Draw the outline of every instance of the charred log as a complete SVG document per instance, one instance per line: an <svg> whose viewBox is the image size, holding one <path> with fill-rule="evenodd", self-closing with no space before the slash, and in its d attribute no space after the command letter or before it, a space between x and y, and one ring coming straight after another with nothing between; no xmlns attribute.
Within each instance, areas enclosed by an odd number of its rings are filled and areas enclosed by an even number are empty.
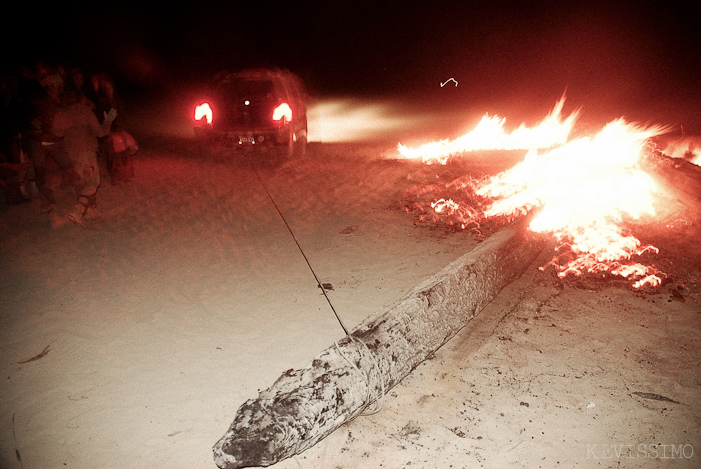
<svg viewBox="0 0 701 469"><path fill-rule="evenodd" d="M344 424L360 414L451 338L486 306L504 287L519 277L534 260L542 248L542 239L527 233L522 225L504 229L415 288L383 313L362 323L349 335L318 355L307 368L286 372L268 389L261 392L257 399L248 400L239 409L229 429L213 448L215 463L223 469L270 465L304 451Z"/></svg>
<svg viewBox="0 0 701 469"><path fill-rule="evenodd" d="M698 206L701 205L701 167L684 159L678 158L673 158L656 150L643 161L643 168L648 172L652 174L659 183L682 199Z"/></svg>

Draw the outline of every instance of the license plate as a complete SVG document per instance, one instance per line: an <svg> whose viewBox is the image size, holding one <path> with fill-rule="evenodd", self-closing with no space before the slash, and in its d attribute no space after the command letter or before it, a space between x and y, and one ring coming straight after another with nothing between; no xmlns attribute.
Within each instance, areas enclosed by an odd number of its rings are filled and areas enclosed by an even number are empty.
<svg viewBox="0 0 701 469"><path fill-rule="evenodd" d="M242 136L240 137L239 138L239 143L242 144L255 144L255 137L251 136Z"/></svg>

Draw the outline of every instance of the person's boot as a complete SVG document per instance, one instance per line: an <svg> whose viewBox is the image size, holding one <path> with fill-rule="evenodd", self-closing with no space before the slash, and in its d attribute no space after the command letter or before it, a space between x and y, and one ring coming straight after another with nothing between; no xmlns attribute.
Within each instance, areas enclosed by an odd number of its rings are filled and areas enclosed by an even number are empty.
<svg viewBox="0 0 701 469"><path fill-rule="evenodd" d="M88 197L82 195L78 197L78 202L68 214L67 216L68 220L78 225L83 225L84 217L88 207L90 205L90 201Z"/></svg>
<svg viewBox="0 0 701 469"><path fill-rule="evenodd" d="M80 203L77 203L73 208L67 215L68 220L74 223L74 224L82 226L83 222L84 214L86 210L86 207Z"/></svg>

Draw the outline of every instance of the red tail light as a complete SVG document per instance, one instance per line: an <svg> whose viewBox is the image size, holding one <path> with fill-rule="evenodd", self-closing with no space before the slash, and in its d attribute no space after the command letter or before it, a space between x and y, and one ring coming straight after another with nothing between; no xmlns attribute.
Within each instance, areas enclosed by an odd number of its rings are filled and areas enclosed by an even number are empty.
<svg viewBox="0 0 701 469"><path fill-rule="evenodd" d="M204 103L196 107L195 112L195 120L198 121L205 119L207 124L212 124L212 111L210 106L208 103Z"/></svg>
<svg viewBox="0 0 701 469"><path fill-rule="evenodd" d="M285 122L290 122L292 119L292 111L290 107L287 103L282 103L275 108L273 112L273 117L272 115L273 120L278 121L284 118Z"/></svg>

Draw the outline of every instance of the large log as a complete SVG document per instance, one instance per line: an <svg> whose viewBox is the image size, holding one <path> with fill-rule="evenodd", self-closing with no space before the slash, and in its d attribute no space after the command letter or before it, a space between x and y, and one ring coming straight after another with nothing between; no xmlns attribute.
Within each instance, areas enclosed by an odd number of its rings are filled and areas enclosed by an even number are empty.
<svg viewBox="0 0 701 469"><path fill-rule="evenodd" d="M504 287L519 277L534 260L543 247L542 239L526 230L523 222L497 232L477 247L413 289L384 312L361 323L352 333L318 355L307 368L286 372L256 399L247 400L239 409L229 429L213 448L215 463L223 469L270 465L306 450L345 423L353 419L395 385L451 338L486 306Z"/></svg>
<svg viewBox="0 0 701 469"><path fill-rule="evenodd" d="M658 151L649 154L642 162L643 169L650 173L656 181L678 198L697 207L701 202L701 167L686 160L681 158L674 158Z"/></svg>

